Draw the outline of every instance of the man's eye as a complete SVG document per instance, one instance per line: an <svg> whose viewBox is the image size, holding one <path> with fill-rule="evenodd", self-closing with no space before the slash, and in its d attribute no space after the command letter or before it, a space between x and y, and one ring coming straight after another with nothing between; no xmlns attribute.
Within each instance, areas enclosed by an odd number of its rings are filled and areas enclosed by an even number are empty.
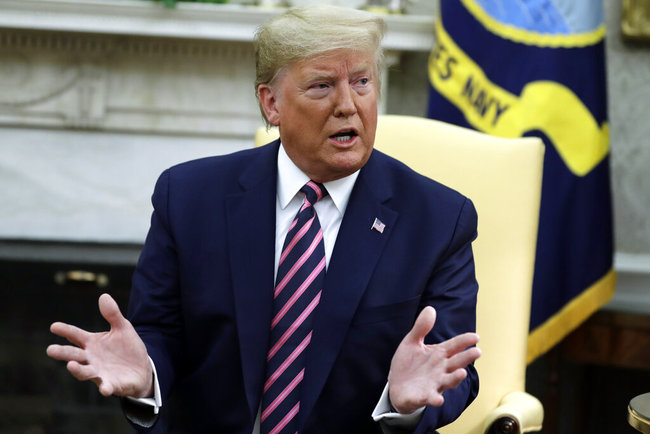
<svg viewBox="0 0 650 434"><path fill-rule="evenodd" d="M367 78L363 78L359 80L359 82L361 85L365 85L369 83L369 79Z"/></svg>

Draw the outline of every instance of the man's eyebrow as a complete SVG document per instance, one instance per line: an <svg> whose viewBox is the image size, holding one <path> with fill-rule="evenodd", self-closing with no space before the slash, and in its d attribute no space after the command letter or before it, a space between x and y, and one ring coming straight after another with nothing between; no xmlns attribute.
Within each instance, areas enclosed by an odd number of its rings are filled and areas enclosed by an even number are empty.
<svg viewBox="0 0 650 434"><path fill-rule="evenodd" d="M332 79L332 78L336 75L331 73L325 72L314 72L313 74L309 74L306 78L306 81L310 82L317 81L328 81Z"/></svg>
<svg viewBox="0 0 650 434"><path fill-rule="evenodd" d="M319 71L317 70L311 74L307 75L305 80L308 82L319 81L325 81L332 80L337 74L332 72L326 71ZM354 76L368 73L369 75L372 71L372 67L369 65L363 65L356 68L350 70L350 75Z"/></svg>

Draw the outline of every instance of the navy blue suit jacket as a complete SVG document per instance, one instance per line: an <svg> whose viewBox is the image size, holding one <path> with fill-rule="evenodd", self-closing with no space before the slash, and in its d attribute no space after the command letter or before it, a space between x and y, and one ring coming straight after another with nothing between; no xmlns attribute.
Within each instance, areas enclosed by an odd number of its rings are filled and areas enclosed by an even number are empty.
<svg viewBox="0 0 650 434"><path fill-rule="evenodd" d="M152 200L154 206L151 227L134 276L128 315L142 338L156 367L164 401L173 393L183 398L192 433L250 433L260 404L271 318L274 277L275 221L278 141L260 148L181 164L165 171L158 180ZM392 355L423 307L431 304L439 312L435 326L427 343L439 342L475 328L475 306L477 290L471 244L476 235L477 217L472 203L458 193L416 173L375 149L358 176L335 243L320 304L317 309L302 388L299 424L301 433L369 433L382 432L370 416L387 378ZM445 403L441 408L427 407L416 432L428 432L455 419L478 393L478 377L473 367L468 368L469 375L457 388L445 392ZM370 229L376 217L386 224L383 233ZM163 419L153 430L167 432Z"/></svg>

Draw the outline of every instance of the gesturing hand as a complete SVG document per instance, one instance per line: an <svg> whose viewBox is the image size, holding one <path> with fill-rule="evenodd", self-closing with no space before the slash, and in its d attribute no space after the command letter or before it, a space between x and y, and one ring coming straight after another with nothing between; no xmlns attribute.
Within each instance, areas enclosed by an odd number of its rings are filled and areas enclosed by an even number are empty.
<svg viewBox="0 0 650 434"><path fill-rule="evenodd" d="M68 361L67 368L74 377L81 381L90 380L96 384L101 394L105 396L114 395L140 398L153 396L153 374L144 344L129 321L122 315L116 302L107 293L99 297L99 307L101 315L108 321L111 330L107 332L91 333L71 325L58 322L52 324L50 329L53 333L66 339L75 345L50 345L47 349L48 356L58 360Z"/></svg>
<svg viewBox="0 0 650 434"><path fill-rule="evenodd" d="M433 327L436 319L436 311L431 307L426 307L419 315L412 329L404 338L397 349L392 360L388 379L390 399L393 406L397 411L403 414L408 414L425 405L440 406L444 403L443 391L456 387L467 375L465 367L481 356L480 349L472 346L478 342L479 338L475 333L465 333L438 344L428 345L424 344L424 338Z"/></svg>

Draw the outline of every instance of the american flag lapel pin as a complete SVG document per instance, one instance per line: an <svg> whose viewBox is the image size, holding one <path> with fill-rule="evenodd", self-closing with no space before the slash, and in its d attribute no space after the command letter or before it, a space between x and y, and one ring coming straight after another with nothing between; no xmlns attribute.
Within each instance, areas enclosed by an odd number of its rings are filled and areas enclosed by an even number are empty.
<svg viewBox="0 0 650 434"><path fill-rule="evenodd" d="M386 226L380 219L376 218L375 219L371 227L371 230L375 230L379 232L379 233L383 233L384 230Z"/></svg>

